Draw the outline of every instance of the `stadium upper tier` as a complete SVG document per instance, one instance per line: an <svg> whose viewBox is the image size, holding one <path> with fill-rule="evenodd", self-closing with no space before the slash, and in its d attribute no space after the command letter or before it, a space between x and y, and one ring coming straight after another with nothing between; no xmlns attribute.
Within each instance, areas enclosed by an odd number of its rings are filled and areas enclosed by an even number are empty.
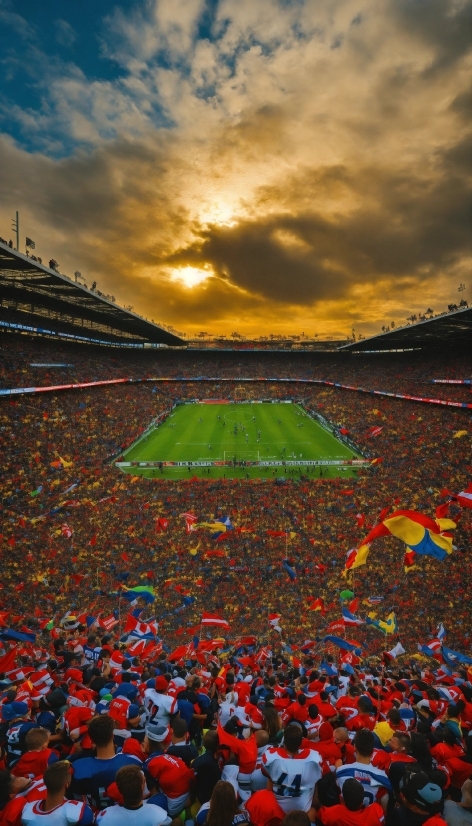
<svg viewBox="0 0 472 826"><path fill-rule="evenodd" d="M12 324L12 312L16 323L41 328L45 333L59 331L63 335L115 344L121 343L141 345L160 344L179 346L184 344L182 339L131 311L119 306L111 300L32 258L22 254L0 241L0 309L8 314L8 322Z"/></svg>
<svg viewBox="0 0 472 826"><path fill-rule="evenodd" d="M350 342L338 349L353 352L373 352L431 348L447 346L463 346L470 349L472 345L472 308L465 307L452 312L444 313L435 317L389 331L357 341Z"/></svg>

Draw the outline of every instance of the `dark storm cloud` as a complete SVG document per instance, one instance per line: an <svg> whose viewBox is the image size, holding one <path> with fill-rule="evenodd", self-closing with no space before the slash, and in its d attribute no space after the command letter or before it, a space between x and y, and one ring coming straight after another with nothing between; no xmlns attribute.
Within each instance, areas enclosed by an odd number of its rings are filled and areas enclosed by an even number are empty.
<svg viewBox="0 0 472 826"><path fill-rule="evenodd" d="M426 74L448 69L472 49L472 0L457 3L450 0L389 0L389 12L393 21L401 26L407 35L412 35L422 43L431 46L434 51L434 56L427 70Z"/></svg>
<svg viewBox="0 0 472 826"><path fill-rule="evenodd" d="M342 167L328 170L325 176L307 174L298 180L287 181L284 195L271 192L271 201L287 200L287 191L292 196L292 214L278 214L242 221L233 227L213 226L203 231L198 242L170 257L169 263L194 265L211 264L222 277L247 290L275 301L303 304L341 295L354 286L384 280L429 278L470 252L469 208L472 191L461 174L444 174L445 167L465 159L465 146L459 145L442 156L435 179L413 179L410 170L401 175L374 168L360 170L354 175ZM345 214L334 214L328 217L317 211L296 212L298 200L305 202L322 186L342 187L356 207Z"/></svg>

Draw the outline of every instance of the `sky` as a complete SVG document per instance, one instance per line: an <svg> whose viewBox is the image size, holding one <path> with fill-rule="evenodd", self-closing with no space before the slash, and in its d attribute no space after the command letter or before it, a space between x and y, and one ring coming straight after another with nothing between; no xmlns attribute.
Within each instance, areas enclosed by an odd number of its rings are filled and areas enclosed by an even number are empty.
<svg viewBox="0 0 472 826"><path fill-rule="evenodd" d="M35 241L38 256L57 259L60 271L72 275L77 268L88 282L141 314L190 334L297 335L342 338L352 333L368 335L430 307L438 313L459 300L458 285L466 283L465 297L471 302L471 136L472 0L120 0L0 0L0 236L9 239L12 214L19 210L22 252L26 235Z"/></svg>

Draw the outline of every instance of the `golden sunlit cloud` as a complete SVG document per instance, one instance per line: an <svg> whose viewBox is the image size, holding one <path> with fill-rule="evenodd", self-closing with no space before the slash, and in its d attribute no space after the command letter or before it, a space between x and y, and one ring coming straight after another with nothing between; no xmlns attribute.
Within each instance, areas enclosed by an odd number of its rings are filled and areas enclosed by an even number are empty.
<svg viewBox="0 0 472 826"><path fill-rule="evenodd" d="M212 276L210 271L191 266L188 266L176 269L171 273L171 280L179 282L189 289L197 286Z"/></svg>
<svg viewBox="0 0 472 826"><path fill-rule="evenodd" d="M41 52L41 70L47 73L42 111L14 110L28 141L23 144L0 134L0 235L8 237L11 217L19 208L22 226L44 261L53 256L67 275L79 269L88 281L143 314L191 334L207 327L213 333L259 335L277 333L342 337L352 332L370 334L433 306L437 313L458 299L458 285L465 282L470 303L470 100L468 90L472 60L468 24L472 0L384 0L302 0L135 0L132 13L118 7L108 18L103 50L120 66L119 77L104 81L88 78L72 64L59 64Z"/></svg>

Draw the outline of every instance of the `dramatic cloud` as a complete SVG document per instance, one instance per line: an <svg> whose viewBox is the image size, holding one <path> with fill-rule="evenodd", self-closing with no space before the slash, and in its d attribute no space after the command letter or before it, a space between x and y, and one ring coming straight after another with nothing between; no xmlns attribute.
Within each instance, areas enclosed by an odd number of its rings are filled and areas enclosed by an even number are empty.
<svg viewBox="0 0 472 826"><path fill-rule="evenodd" d="M83 68L42 51L26 21L11 11L5 24L29 41L39 73L40 104L9 109L20 133L0 138L3 236L12 210L20 208L23 225L44 258L54 255L66 273L78 268L107 292L147 316L185 330L232 333L305 332L341 336L354 327L364 334L432 305L438 311L457 298L457 287L470 273L470 49L468 33L472 2L395 0L381 5L370 0L252 1L158 0L111 11L105 20L97 47L106 66L116 67L106 78L90 77ZM62 18L55 23L56 38L72 44L79 34Z"/></svg>

